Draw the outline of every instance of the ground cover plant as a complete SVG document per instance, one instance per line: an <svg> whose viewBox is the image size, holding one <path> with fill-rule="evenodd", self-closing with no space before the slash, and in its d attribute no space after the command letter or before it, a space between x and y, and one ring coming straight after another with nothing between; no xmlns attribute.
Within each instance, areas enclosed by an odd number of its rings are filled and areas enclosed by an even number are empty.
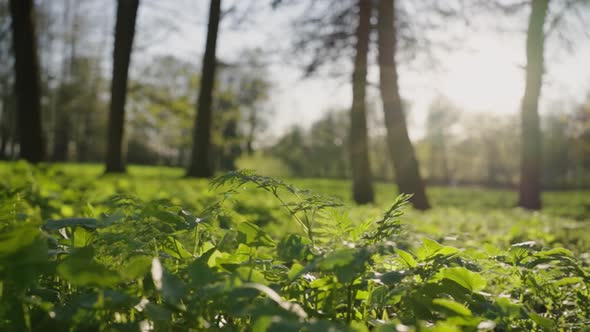
<svg viewBox="0 0 590 332"><path fill-rule="evenodd" d="M347 197L335 198L349 183L333 180L280 180L245 171L224 174L210 182L181 179L179 170L164 168L133 168L130 176L99 176L100 169L94 166L31 166L24 163L0 164L0 330L62 331L167 331L171 330L286 331L372 331L524 331L583 330L590 326L590 245L587 192L547 193L548 212L534 213L513 209L503 203L507 193L468 189L453 191L435 187L434 205L439 207L422 214L406 207L407 196L385 195L392 185L383 184L378 188L380 200L377 205L352 207ZM464 208L452 202L469 201ZM312 192L300 188L314 187Z"/></svg>

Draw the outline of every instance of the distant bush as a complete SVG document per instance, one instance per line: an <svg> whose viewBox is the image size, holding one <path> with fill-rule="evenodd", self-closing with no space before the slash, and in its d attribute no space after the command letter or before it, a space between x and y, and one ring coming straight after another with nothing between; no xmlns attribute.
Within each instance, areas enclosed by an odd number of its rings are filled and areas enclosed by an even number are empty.
<svg viewBox="0 0 590 332"><path fill-rule="evenodd" d="M292 171L287 164L278 158L266 155L260 152L258 152L251 155L244 154L236 160L236 165L238 169L256 169L259 174L272 177L288 177L293 175Z"/></svg>

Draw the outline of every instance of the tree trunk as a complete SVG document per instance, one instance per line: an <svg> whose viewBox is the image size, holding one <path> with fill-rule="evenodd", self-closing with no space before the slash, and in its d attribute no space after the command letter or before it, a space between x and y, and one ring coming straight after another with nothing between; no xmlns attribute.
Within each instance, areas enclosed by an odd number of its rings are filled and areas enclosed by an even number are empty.
<svg viewBox="0 0 590 332"><path fill-rule="evenodd" d="M126 171L125 165L123 148L125 113L125 107L127 92L128 70L130 61L135 30L135 25L139 0L119 0L117 7L117 18L115 30L115 41L113 59L113 75L111 89L111 101L109 117L107 145L106 168L106 173L122 173Z"/></svg>
<svg viewBox="0 0 590 332"><path fill-rule="evenodd" d="M58 114L57 123L55 127L54 137L53 148L51 159L55 162L65 162L68 158L68 149L70 137L69 136L71 125L68 117L64 114ZM63 109L58 112L63 113L64 111Z"/></svg>
<svg viewBox="0 0 590 332"><path fill-rule="evenodd" d="M247 141L246 144L246 151L248 156L252 156L254 152L253 145L253 135L248 135Z"/></svg>
<svg viewBox="0 0 590 332"><path fill-rule="evenodd" d="M5 113L8 111L4 108L2 111L2 122L0 126L0 137L1 141L0 146L0 159L7 159L6 152L7 144L8 142L9 132L5 123L6 119Z"/></svg>
<svg viewBox="0 0 590 332"><path fill-rule="evenodd" d="M442 170L443 181L445 185L449 185L451 181L451 180L448 157L446 139L446 138L443 134L443 140L441 144L441 148Z"/></svg>
<svg viewBox="0 0 590 332"><path fill-rule="evenodd" d="M519 206L530 210L539 210L541 206L540 180L541 176L541 135L539 122L538 103L541 92L544 61L543 57L544 47L544 24L547 13L549 0L532 0L532 8L527 32L526 51L527 57L525 93L522 101L521 118L522 141L521 162L521 174L519 190Z"/></svg>
<svg viewBox="0 0 590 332"><path fill-rule="evenodd" d="M352 77L352 83L353 97L351 111L350 152L352 176L353 184L352 183L353 199L357 204L366 204L374 201L374 195L368 149L368 141L366 111L366 103L365 99L366 93L367 57L369 46L370 30L371 4L371 0L358 0L359 12L359 19L356 34L356 54L354 60L354 69Z"/></svg>
<svg viewBox="0 0 590 332"><path fill-rule="evenodd" d="M35 18L33 0L11 0L10 5L12 18L13 48L15 59L15 80L17 115L20 147L20 157L32 163L41 162L45 156L45 150L42 130L41 107L40 98L41 94L40 79L40 69L37 51L37 43L34 18Z"/></svg>
<svg viewBox="0 0 590 332"><path fill-rule="evenodd" d="M235 161L239 157L241 153L241 149L238 140L238 127L236 119L229 119L226 123L222 133L223 139L223 146L221 147L220 164L221 169L225 171L232 171L236 170Z"/></svg>
<svg viewBox="0 0 590 332"><path fill-rule="evenodd" d="M412 194L411 203L416 209L423 210L429 209L430 207L425 191L425 186L419 172L419 167L412 144L409 138L401 99L399 91L398 76L395 60L396 44L397 38L394 23L394 0L380 0L378 12L378 33L380 80L380 89L382 98L385 122L387 129L387 140L394 166L395 176L400 193Z"/></svg>
<svg viewBox="0 0 590 332"><path fill-rule="evenodd" d="M211 0L205 53L203 59L201 85L197 105L197 115L195 119L191 160L186 175L189 177L197 177L204 178L212 176L214 172L211 154L212 98L215 77L216 57L216 48L219 22L220 20L221 0Z"/></svg>
<svg viewBox="0 0 590 332"><path fill-rule="evenodd" d="M259 109L256 109L253 107L250 114L249 118L250 126L246 142L246 149L248 156L252 156L254 152L253 143L255 136L255 132L256 134L258 120L257 118L257 114L256 114Z"/></svg>
<svg viewBox="0 0 590 332"><path fill-rule="evenodd" d="M12 137L10 137L11 129L14 125L11 121L11 117L12 109L10 108L9 97L7 94L3 94L2 99L2 111L0 121L0 135L1 139L0 150L0 159L9 159L7 155L8 140ZM2 88L6 88L3 85Z"/></svg>
<svg viewBox="0 0 590 332"><path fill-rule="evenodd" d="M89 106L89 109L83 110L82 119L81 118L82 123L80 125L82 126L81 135L78 141L77 148L77 158L78 162L88 162L89 160L88 150L91 137L93 133L92 130L92 123L93 113L95 110L93 106ZM92 100L97 100L97 96L93 96Z"/></svg>

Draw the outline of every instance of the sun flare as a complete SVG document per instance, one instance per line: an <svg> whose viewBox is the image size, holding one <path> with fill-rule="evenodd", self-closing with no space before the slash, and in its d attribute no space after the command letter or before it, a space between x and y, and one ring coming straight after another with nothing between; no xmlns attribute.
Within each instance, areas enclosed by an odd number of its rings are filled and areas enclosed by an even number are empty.
<svg viewBox="0 0 590 332"><path fill-rule="evenodd" d="M469 111L513 112L518 104L524 90L524 73L506 52L500 51L489 53L480 51L471 53L461 53L451 56L447 62L447 70L441 81L441 91L461 107Z"/></svg>

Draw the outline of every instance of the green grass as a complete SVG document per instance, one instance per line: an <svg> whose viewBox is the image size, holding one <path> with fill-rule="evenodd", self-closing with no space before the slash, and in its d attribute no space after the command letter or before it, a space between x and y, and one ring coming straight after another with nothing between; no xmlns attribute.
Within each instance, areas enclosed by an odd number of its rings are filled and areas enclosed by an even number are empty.
<svg viewBox="0 0 590 332"><path fill-rule="evenodd" d="M128 170L128 175L116 175L102 176L104 169L103 165L93 164L59 164L44 166L47 172L55 172L65 175L69 178L81 179L90 182L100 180L101 186L87 192L102 198L118 191L123 191L135 194L144 199L151 199L173 197L178 198L183 205L191 205L197 192L208 189L208 181L200 179L190 179L184 178L184 170L179 168L131 165ZM472 187L428 187L428 195L435 208L458 208L462 210L516 210L517 193L513 191ZM543 214L580 220L590 220L590 191L573 190L571 191L549 191L543 193ZM351 184L349 180L326 179L303 179L286 177L285 181L315 192L340 198L347 203L351 203ZM379 182L375 186L377 202L375 206L382 209L388 206L398 194L395 184ZM0 163L0 174L5 180L12 173L13 163Z"/></svg>
<svg viewBox="0 0 590 332"><path fill-rule="evenodd" d="M183 169L131 166L128 175L102 175L102 165L42 165L36 168L23 163L0 163L0 330L62 330L137 331L140 326L152 326L157 330L223 329L230 330L366 330L393 331L402 324L412 331L477 331L493 325L499 330L578 330L590 325L590 246L589 191L544 193L545 210L537 213L514 208L515 192L474 188L429 188L429 196L435 208L426 212L414 211L397 198L394 184L378 183L376 205L351 206L349 181L322 179L287 179L283 182L246 173L222 176L216 188L204 180L183 178ZM335 206L335 201L299 190L287 184L340 198L345 205Z"/></svg>

